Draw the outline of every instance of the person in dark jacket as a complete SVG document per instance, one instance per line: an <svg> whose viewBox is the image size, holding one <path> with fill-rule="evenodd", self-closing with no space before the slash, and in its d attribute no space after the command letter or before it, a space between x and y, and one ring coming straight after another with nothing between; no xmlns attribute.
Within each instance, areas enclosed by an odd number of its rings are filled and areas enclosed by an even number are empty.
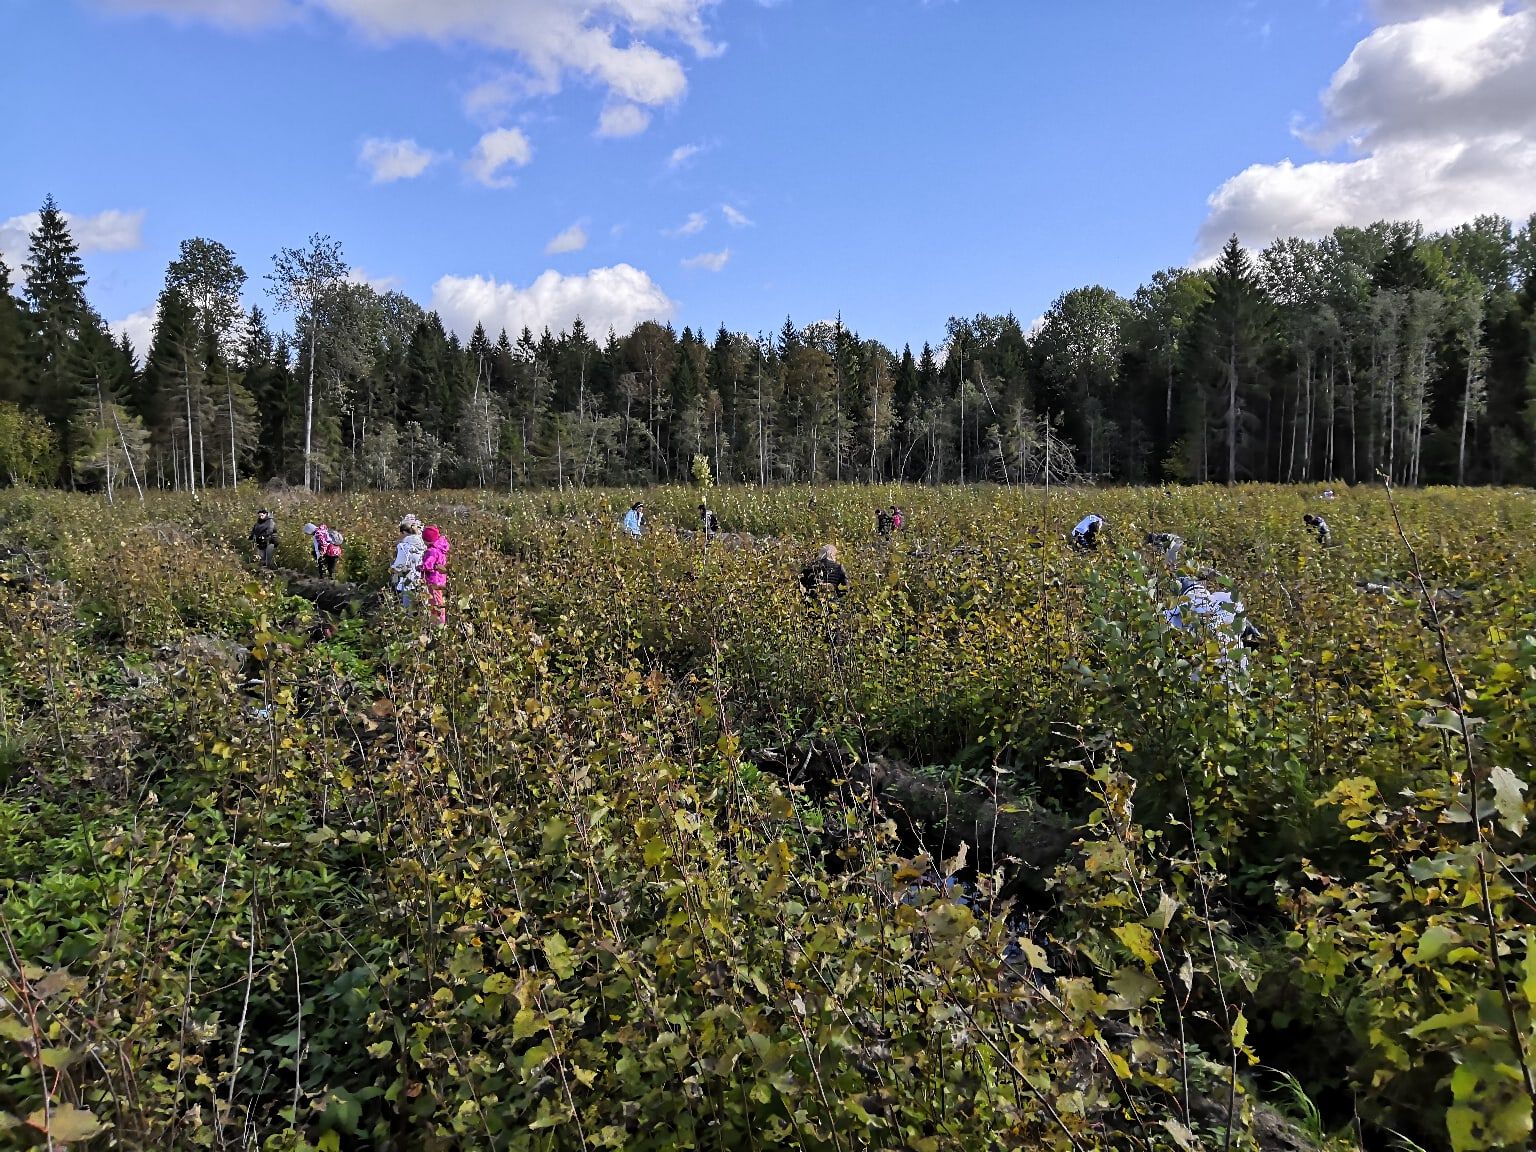
<svg viewBox="0 0 1536 1152"><path fill-rule="evenodd" d="M698 507L700 522L700 529L706 542L710 540L720 532L720 525L716 513L708 507L706 503L701 503Z"/></svg>
<svg viewBox="0 0 1536 1152"><path fill-rule="evenodd" d="M840 599L849 585L846 571L838 561L836 547L830 543L822 546L814 560L803 567L800 582L806 596L814 595L819 588L831 588Z"/></svg>
<svg viewBox="0 0 1536 1152"><path fill-rule="evenodd" d="M257 514L257 519L249 534L250 539L264 568L270 568L274 566L277 532L275 521L267 509L260 509Z"/></svg>

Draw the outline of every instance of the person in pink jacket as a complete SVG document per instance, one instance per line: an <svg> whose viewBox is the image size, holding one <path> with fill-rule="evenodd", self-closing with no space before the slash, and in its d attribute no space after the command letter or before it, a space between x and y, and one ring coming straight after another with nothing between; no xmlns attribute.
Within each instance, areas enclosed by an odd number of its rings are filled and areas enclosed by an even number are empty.
<svg viewBox="0 0 1536 1152"><path fill-rule="evenodd" d="M432 613L440 624L445 622L445 589L448 581L447 564L450 543L436 525L429 525L422 531L422 540L426 547L419 569L423 581L427 587L427 597Z"/></svg>

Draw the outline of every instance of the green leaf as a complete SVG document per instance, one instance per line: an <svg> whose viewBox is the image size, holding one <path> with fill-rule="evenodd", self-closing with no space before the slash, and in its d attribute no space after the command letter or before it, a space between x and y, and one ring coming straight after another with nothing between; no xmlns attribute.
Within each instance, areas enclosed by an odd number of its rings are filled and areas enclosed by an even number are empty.
<svg viewBox="0 0 1536 1152"><path fill-rule="evenodd" d="M1111 989L1125 1002L1124 1006L1129 1009L1139 1008L1146 1003L1161 991L1161 983L1143 971L1130 966L1118 970L1109 982Z"/></svg>
<svg viewBox="0 0 1536 1152"><path fill-rule="evenodd" d="M569 827L564 819L558 816L553 816L545 823L542 830L543 838L540 851L540 855L550 855L563 845L569 831Z"/></svg>
<svg viewBox="0 0 1536 1152"><path fill-rule="evenodd" d="M544 1022L540 1015L532 1009L527 1007L519 1009L514 1018L513 1029L513 1041L522 1040L544 1029Z"/></svg>
<svg viewBox="0 0 1536 1152"><path fill-rule="evenodd" d="M575 965L570 947L561 933L554 933L542 940L542 948L550 967L559 979L567 979L575 972Z"/></svg>
<svg viewBox="0 0 1536 1152"><path fill-rule="evenodd" d="M1527 786L1503 765L1497 765L1489 776L1494 789L1494 803L1500 818L1507 829L1515 835L1522 835L1527 823L1523 795Z"/></svg>
<svg viewBox="0 0 1536 1152"><path fill-rule="evenodd" d="M1460 1105L1450 1107L1446 1114L1446 1122L1453 1152L1475 1152L1485 1147L1484 1143L1475 1136L1475 1129L1479 1116L1475 1109Z"/></svg>
<svg viewBox="0 0 1536 1152"><path fill-rule="evenodd" d="M514 982L508 974L498 971L490 974L484 981L483 990L487 995L506 995L513 991L515 986Z"/></svg>
<svg viewBox="0 0 1536 1152"><path fill-rule="evenodd" d="M1431 926L1423 932L1419 939L1414 958L1416 963L1426 963L1438 957L1451 945L1461 942L1461 937L1455 931L1437 924Z"/></svg>
<svg viewBox="0 0 1536 1152"><path fill-rule="evenodd" d="M1418 1038L1431 1032L1456 1029L1475 1023L1478 1018L1478 1007L1473 1003L1456 1012L1445 1012L1434 1015L1409 1030L1408 1036Z"/></svg>
<svg viewBox="0 0 1536 1152"><path fill-rule="evenodd" d="M1143 921L1146 926L1157 932L1166 931L1181 903L1167 892L1162 892L1157 909Z"/></svg>

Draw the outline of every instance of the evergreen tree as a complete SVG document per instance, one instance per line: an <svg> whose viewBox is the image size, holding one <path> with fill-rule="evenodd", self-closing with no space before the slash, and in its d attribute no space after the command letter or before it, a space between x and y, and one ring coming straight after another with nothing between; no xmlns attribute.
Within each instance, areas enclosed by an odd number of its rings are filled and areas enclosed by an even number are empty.
<svg viewBox="0 0 1536 1152"><path fill-rule="evenodd" d="M27 302L30 306L32 339L30 351L28 401L44 415L59 436L62 458L67 462L74 458L73 421L85 399L89 366L82 362L80 343L87 329L100 324L85 299L86 274L64 216L51 195L41 207L39 224L30 237L28 258L24 265Z"/></svg>
<svg viewBox="0 0 1536 1152"><path fill-rule="evenodd" d="M1257 386L1254 376L1270 320L1270 309L1249 256L1235 235L1230 238L1210 275L1211 295L1202 320L1205 350L1218 372L1218 388L1223 396L1223 425L1226 451L1226 481L1229 485L1237 483L1241 437L1250 430L1244 405Z"/></svg>
<svg viewBox="0 0 1536 1152"><path fill-rule="evenodd" d="M14 294L11 272L4 260L0 258L0 403L17 403L27 395L26 376L30 355L28 344L30 321L23 304Z"/></svg>

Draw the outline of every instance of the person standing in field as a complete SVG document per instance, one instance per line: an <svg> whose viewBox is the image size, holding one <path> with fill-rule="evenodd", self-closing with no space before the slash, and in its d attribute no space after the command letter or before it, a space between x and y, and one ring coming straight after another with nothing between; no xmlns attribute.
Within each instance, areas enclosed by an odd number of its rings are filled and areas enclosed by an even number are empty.
<svg viewBox="0 0 1536 1152"><path fill-rule="evenodd" d="M883 541L890 537L892 530L890 515L886 508L882 507L877 509L876 524L877 538Z"/></svg>
<svg viewBox="0 0 1536 1152"><path fill-rule="evenodd" d="M1097 549L1100 533L1105 529L1105 523L1101 516L1094 514L1089 514L1074 527L1071 537L1073 547L1080 551L1091 551Z"/></svg>
<svg viewBox="0 0 1536 1152"><path fill-rule="evenodd" d="M427 588L427 598L432 614L439 624L446 623L445 599L448 580L447 566L450 543L436 525L429 525L422 531L422 540L426 548L419 567L421 577Z"/></svg>
<svg viewBox="0 0 1536 1152"><path fill-rule="evenodd" d="M1320 544L1327 545L1330 539L1330 529L1325 519L1320 515L1308 513L1303 515L1303 522L1309 529L1315 533Z"/></svg>
<svg viewBox="0 0 1536 1152"><path fill-rule="evenodd" d="M262 566L269 569L274 565L277 531L275 521L266 508L258 511L256 521L249 533L249 538L255 547Z"/></svg>
<svg viewBox="0 0 1536 1152"><path fill-rule="evenodd" d="M622 519L621 525L624 532L628 535L635 538L641 537L643 533L645 514L645 505L643 501L637 501L631 506Z"/></svg>
<svg viewBox="0 0 1536 1152"><path fill-rule="evenodd" d="M820 588L831 588L837 597L841 598L848 586L846 571L838 561L836 546L826 543L819 549L816 558L802 568L800 582L806 596L814 596Z"/></svg>
<svg viewBox="0 0 1536 1152"><path fill-rule="evenodd" d="M904 515L899 506L892 504L889 509L889 517L892 533L899 532L904 528L905 522Z"/></svg>
<svg viewBox="0 0 1536 1152"><path fill-rule="evenodd" d="M336 578L337 565L342 555L343 537L341 533L323 524L305 523L303 530L311 539L312 553L316 563L317 575L323 578L332 580Z"/></svg>
<svg viewBox="0 0 1536 1152"><path fill-rule="evenodd" d="M421 582L421 566L426 550L420 521L415 516L406 516L399 525L400 536L391 569L394 587L404 608L409 609L414 595Z"/></svg>
<svg viewBox="0 0 1536 1152"><path fill-rule="evenodd" d="M713 539L720 532L720 526L718 518L714 511L708 508L707 504L701 502L698 508L700 519L700 529L706 543Z"/></svg>

